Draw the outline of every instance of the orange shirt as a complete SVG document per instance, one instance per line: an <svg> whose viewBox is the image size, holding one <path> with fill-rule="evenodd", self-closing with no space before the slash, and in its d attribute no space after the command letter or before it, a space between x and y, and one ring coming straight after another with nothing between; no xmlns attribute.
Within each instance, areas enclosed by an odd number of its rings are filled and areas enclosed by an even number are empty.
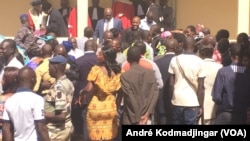
<svg viewBox="0 0 250 141"><path fill-rule="evenodd" d="M139 61L139 65L143 67L143 68L150 69L152 70L153 68L152 64L147 60L143 58L142 57ZM128 71L130 69L130 65L127 61L123 63L122 68L124 71Z"/></svg>

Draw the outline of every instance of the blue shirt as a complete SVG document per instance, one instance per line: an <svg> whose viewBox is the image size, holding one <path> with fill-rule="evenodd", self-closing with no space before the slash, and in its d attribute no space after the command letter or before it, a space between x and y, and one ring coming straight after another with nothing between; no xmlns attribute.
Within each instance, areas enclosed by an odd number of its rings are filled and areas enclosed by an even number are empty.
<svg viewBox="0 0 250 141"><path fill-rule="evenodd" d="M217 106L217 113L226 112L236 112L245 110L247 102L249 90L249 86L248 81L249 81L250 71L246 69L246 67L233 64L229 65L231 66L227 66L220 69L217 74L213 88L212 93L212 97Z"/></svg>

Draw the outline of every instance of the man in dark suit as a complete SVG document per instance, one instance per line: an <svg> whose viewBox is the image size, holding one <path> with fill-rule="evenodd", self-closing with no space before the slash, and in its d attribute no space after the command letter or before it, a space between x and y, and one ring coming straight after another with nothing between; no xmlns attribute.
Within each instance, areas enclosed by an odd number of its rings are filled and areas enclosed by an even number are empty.
<svg viewBox="0 0 250 141"><path fill-rule="evenodd" d="M65 22L66 26L68 26L68 20L70 13L72 9L69 5L69 0L61 0L60 5L62 6L60 7L62 8L58 9L61 14L62 15Z"/></svg>
<svg viewBox="0 0 250 141"><path fill-rule="evenodd" d="M88 9L89 18L90 17L93 29L97 28L96 27L97 22L98 20L103 18L104 16L104 8L99 6L99 4L100 0L92 0L92 7L91 5Z"/></svg>
<svg viewBox="0 0 250 141"><path fill-rule="evenodd" d="M139 16L135 16L132 20L132 25L131 27L126 29L123 31L121 36L122 42L126 42L130 45L132 44L134 40L133 36L133 32L141 31L143 30L139 28L140 23L140 19L141 20Z"/></svg>
<svg viewBox="0 0 250 141"><path fill-rule="evenodd" d="M160 9L159 5L156 4L156 0L147 0L149 6L147 12L147 13L152 12L153 14L153 20L158 24L160 24L160 18L159 20L160 16Z"/></svg>
<svg viewBox="0 0 250 141"><path fill-rule="evenodd" d="M85 54L76 60L76 64L79 66L80 74L79 83L75 86L74 99L74 100L78 100L72 102L72 111L71 116L72 114L73 123L75 131L74 132L78 135L83 135L83 139L84 141L88 141L89 139L87 128L86 117L88 103L90 102L91 94L92 93L88 93L85 98L86 99L81 99L81 104L76 104L79 99L78 99L80 91L88 84L87 78L88 74L93 66L98 64L98 59L96 54L97 46L96 42L95 41L90 39L85 42L85 46L84 51L85 49ZM82 114L82 115L80 114L81 112Z"/></svg>
<svg viewBox="0 0 250 141"><path fill-rule="evenodd" d="M111 8L105 8L104 13L104 18L99 20L98 20L94 33L94 38L96 41L99 37L99 44L102 44L103 42L103 35L104 31L110 30L110 29L114 28L118 29L119 33L120 34L123 30L121 21L118 19L113 17L113 13Z"/></svg>
<svg viewBox="0 0 250 141"><path fill-rule="evenodd" d="M134 6L135 16L137 16L141 18L141 19L145 18L147 12L148 6L146 2L144 1L146 0L130 0L133 4Z"/></svg>
<svg viewBox="0 0 250 141"><path fill-rule="evenodd" d="M176 39L168 39L163 41L163 46L164 44L167 48L167 53L161 58L155 61L157 65L158 66L162 76L164 86L163 87L159 92L159 96L156 109L156 123L161 125L170 124L171 124L171 111L170 113L171 105L171 97L168 91L169 81L168 83L169 75L168 70L171 59L175 56L175 48L177 47L178 43Z"/></svg>
<svg viewBox="0 0 250 141"><path fill-rule="evenodd" d="M172 30L174 29L173 20L174 17L173 16L174 13L173 8L168 5L168 0L161 0L159 1L160 5L160 20L159 18L161 25L161 27L164 28L164 32L166 30Z"/></svg>
<svg viewBox="0 0 250 141"><path fill-rule="evenodd" d="M68 37L68 29L60 12L56 9L52 8L52 5L50 3L46 3L46 4L42 6L43 11L47 14L48 14L47 23L46 27L47 33L52 32L54 32L55 33L57 37Z"/></svg>
<svg viewBox="0 0 250 141"><path fill-rule="evenodd" d="M157 25L153 25L150 27L150 31L152 35L152 39L151 46L153 48L154 52L154 56L155 56L159 55L159 51L160 51L157 47L162 40L161 35L160 37L161 33L161 28L159 24L155 24Z"/></svg>
<svg viewBox="0 0 250 141"><path fill-rule="evenodd" d="M127 57L127 61L129 62L131 66L129 70L125 72L121 75L121 82L124 98L123 96L124 101L122 121L123 124L128 125L145 125L149 124L150 119L151 115L153 115L158 97L159 93L159 91L153 70L146 69L139 65L139 61L141 57L141 50L140 48L135 46L128 49Z"/></svg>

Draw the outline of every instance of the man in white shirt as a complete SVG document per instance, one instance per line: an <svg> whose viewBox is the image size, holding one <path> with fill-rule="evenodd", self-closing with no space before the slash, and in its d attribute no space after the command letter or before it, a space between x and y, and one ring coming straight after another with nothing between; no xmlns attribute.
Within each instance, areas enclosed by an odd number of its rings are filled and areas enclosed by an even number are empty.
<svg viewBox="0 0 250 141"><path fill-rule="evenodd" d="M5 39L2 43L2 45L0 47L0 55L4 57L5 65L6 66L14 66L18 68L22 68L23 67L23 63L17 58L17 54L18 52L16 48L16 42L14 40L10 39Z"/></svg>
<svg viewBox="0 0 250 141"><path fill-rule="evenodd" d="M145 18L141 20L141 22L139 27L144 30L148 30L149 31L151 26L154 25L156 25L156 23L153 18L154 18L153 13L152 12L148 12Z"/></svg>
<svg viewBox="0 0 250 141"><path fill-rule="evenodd" d="M45 141L49 141L48 131L45 125L44 116L44 102L43 98L36 94L32 92L32 90L36 82L36 76L35 71L28 67L24 67L20 69L18 75L19 87L14 95L12 96L6 101L3 116L3 140L9 141L10 140L36 141L37 140ZM13 128L12 125L10 125L13 124Z"/></svg>
<svg viewBox="0 0 250 141"><path fill-rule="evenodd" d="M206 74L204 68L204 61L200 58L194 54L193 49L194 51L194 46L187 46L188 42L194 42L194 38L190 36L185 39L183 47L184 51L182 54L176 56L171 59L168 71L170 73L169 82L170 95L172 96L171 102L172 104L172 120L174 125L196 125L198 120L203 114L204 90L204 81Z"/></svg>
<svg viewBox="0 0 250 141"><path fill-rule="evenodd" d="M213 46L209 44L210 45L201 45L201 47L199 50L199 55L204 61L204 66L206 74L206 78L204 82L205 89L204 106L204 124L206 125L210 125L215 123L216 111L216 105L214 101L212 99L212 95L211 95L213 87L217 73L220 68L222 68L222 64L219 63L212 59L214 47Z"/></svg>
<svg viewBox="0 0 250 141"><path fill-rule="evenodd" d="M109 43L110 46L114 48L117 53L116 56L116 60L118 64L122 65L127 59L127 58L121 51L121 47L122 43L121 45L121 40L116 38L117 39L112 39Z"/></svg>
<svg viewBox="0 0 250 141"><path fill-rule="evenodd" d="M74 56L75 58L76 59L84 55L84 54L83 50L79 49L78 47L76 38L71 37L67 40L72 43L72 49L67 53L70 55Z"/></svg>
<svg viewBox="0 0 250 141"><path fill-rule="evenodd" d="M4 59L1 61L4 61L4 67L10 66L8 67L13 66L19 68L19 69L23 67L24 66L22 62L20 62L20 60L20 59L22 59L21 61L24 61L22 57L20 54L19 55L20 58L17 58L18 51L16 47L16 42L14 40L10 39L4 39L1 44L0 47L0 56ZM2 76L4 72L3 69L0 73L0 81L2 80ZM2 89L0 85L1 90L0 88L0 93L2 93Z"/></svg>
<svg viewBox="0 0 250 141"><path fill-rule="evenodd" d="M84 37L80 38L77 39L77 44L79 49L83 50L84 53L85 47L85 42L88 40L93 39L93 37L94 31L92 27L85 27L84 30Z"/></svg>

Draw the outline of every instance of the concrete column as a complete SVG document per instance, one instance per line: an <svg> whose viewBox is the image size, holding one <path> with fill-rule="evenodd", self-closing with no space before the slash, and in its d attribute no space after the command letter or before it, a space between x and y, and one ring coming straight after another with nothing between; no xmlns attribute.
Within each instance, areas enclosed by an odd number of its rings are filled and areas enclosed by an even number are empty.
<svg viewBox="0 0 250 141"><path fill-rule="evenodd" d="M238 34L242 32L244 32L248 34L249 34L249 21L250 5L249 7L250 2L249 2L250 0L238 0L238 25L237 32Z"/></svg>
<svg viewBox="0 0 250 141"><path fill-rule="evenodd" d="M83 32L85 27L87 27L88 23L88 0L77 0L77 33L78 37L83 37Z"/></svg>

